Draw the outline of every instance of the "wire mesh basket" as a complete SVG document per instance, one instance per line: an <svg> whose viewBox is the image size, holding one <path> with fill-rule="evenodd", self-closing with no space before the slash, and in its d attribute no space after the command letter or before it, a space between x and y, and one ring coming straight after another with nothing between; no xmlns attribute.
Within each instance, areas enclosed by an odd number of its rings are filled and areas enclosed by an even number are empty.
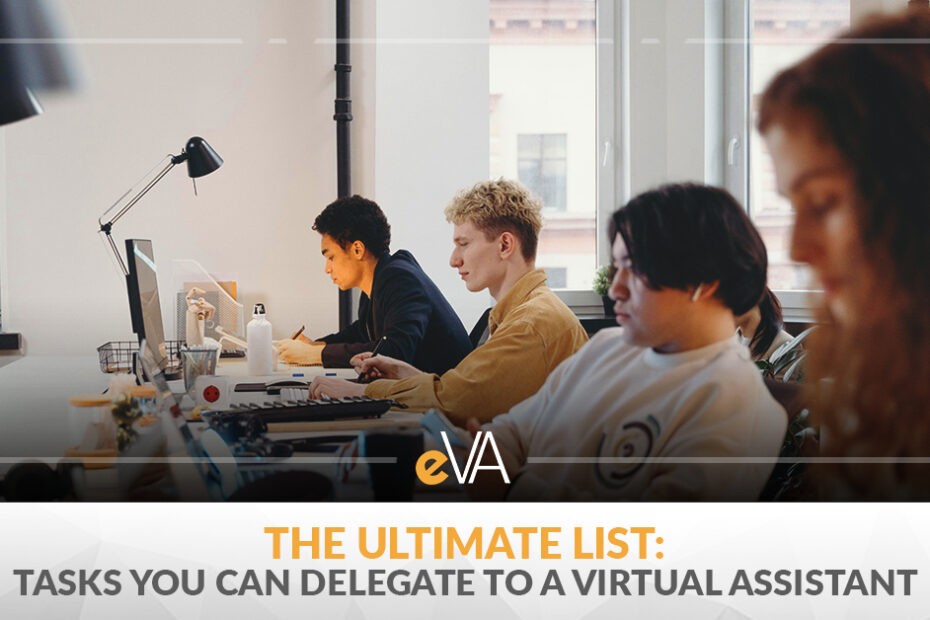
<svg viewBox="0 0 930 620"><path fill-rule="evenodd" d="M97 348L100 367L104 373L133 373L136 354L140 351L138 341L110 341ZM180 350L186 343L180 340L165 341L165 346L169 368L180 368Z"/></svg>

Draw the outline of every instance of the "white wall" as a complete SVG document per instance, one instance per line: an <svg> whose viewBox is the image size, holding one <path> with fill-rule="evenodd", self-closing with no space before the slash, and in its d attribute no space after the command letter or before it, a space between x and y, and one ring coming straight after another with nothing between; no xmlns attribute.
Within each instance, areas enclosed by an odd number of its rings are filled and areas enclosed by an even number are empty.
<svg viewBox="0 0 930 620"><path fill-rule="evenodd" d="M335 17L332 0L208 0L200 3L91 0L66 5L70 35L83 41L78 50L87 79L81 92L43 99L45 115L1 130L7 166L0 196L0 227L6 222L0 277L4 330L24 333L29 353L87 354L103 342L131 337L124 284L96 233L96 218L167 153L177 153L190 135L203 135L227 161L219 171L200 180L196 199L182 167L172 171L113 228L118 242L133 236L153 239L166 315L169 306L170 259L195 258L211 271L236 274L242 302L265 301L278 338L304 322L315 335L337 328L336 290L322 272L317 235L308 229L318 211L335 197L334 54ZM393 249L410 248L470 327L491 298L468 293L448 264L452 233L441 212L454 193L488 176L488 73L486 0L352 2L353 191L374 197L384 208L393 226Z"/></svg>
<svg viewBox="0 0 930 620"><path fill-rule="evenodd" d="M446 223L442 211L457 191L489 177L489 120L488 4L486 0L378 0L376 14L377 37L375 87L374 195L391 222L393 238L392 249L409 248L456 309L468 330L491 302L489 295L469 293L447 262L452 249L452 226Z"/></svg>
<svg viewBox="0 0 930 620"><path fill-rule="evenodd" d="M308 229L318 211L335 196L333 0L162 0L87 0L68 4L72 35L86 41L79 49L88 81L80 93L44 100L46 115L0 129L7 170L0 183L0 243L0 290L4 329L24 332L30 352L86 354L105 341L130 336L124 286L96 233L96 217L164 155L177 152L189 135L203 135L227 161L223 168L199 182L200 196L195 199L183 169L174 170L115 227L116 236L153 238L158 264L165 273L172 257L193 257L213 271L236 273L244 302L266 301L278 338L304 322L314 335L336 328L336 291L322 272L317 235ZM454 305L468 328L491 302L489 295L468 293L448 263L452 233L441 212L455 192L488 177L488 0L372 0L353 3L353 191L374 197L386 210L394 233L393 249L410 248ZM720 148L705 131L705 122L715 114L703 94L716 88L704 78L708 55L689 39L704 37L713 5L695 0L631 0L630 92L631 193L665 181L703 178L716 169L705 156L719 157Z"/></svg>
<svg viewBox="0 0 930 620"><path fill-rule="evenodd" d="M87 0L66 4L70 35L85 42L77 47L86 78L82 91L55 98L44 96L45 115L4 128L6 171L0 183L0 225L5 218L6 232L0 252L4 330L23 332L30 353L88 354L105 341L130 337L131 332L124 284L95 231L97 216L166 154L179 152L188 136L203 135L226 160L221 170L198 181L199 197L195 198L182 165L171 172L114 229L118 242L131 236L153 239L165 304L171 258L195 258L210 270L237 274L241 300L266 302L278 337L307 321L314 335L336 328L336 290L322 272L317 234L308 229L319 210L335 197L335 157L333 45L335 22L333 1L277 0L160 0Z"/></svg>

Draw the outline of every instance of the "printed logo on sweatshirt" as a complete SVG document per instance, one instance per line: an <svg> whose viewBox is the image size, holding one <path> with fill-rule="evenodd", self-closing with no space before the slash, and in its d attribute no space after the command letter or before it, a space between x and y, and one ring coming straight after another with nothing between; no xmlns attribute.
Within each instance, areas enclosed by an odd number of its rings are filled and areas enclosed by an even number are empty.
<svg viewBox="0 0 930 620"><path fill-rule="evenodd" d="M621 432L608 442L608 436L604 432L599 443L597 454L598 459L594 464L596 479L609 488L621 488L627 484L631 477L641 469L645 462L645 458L651 455L654 444L654 438L660 434L661 428L657 420L649 414L646 419L628 422L621 427Z"/></svg>

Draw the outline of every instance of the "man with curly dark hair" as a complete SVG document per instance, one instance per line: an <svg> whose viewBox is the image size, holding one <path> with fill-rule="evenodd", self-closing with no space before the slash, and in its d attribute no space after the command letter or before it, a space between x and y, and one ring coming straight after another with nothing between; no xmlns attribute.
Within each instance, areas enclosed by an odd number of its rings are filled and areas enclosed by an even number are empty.
<svg viewBox="0 0 930 620"><path fill-rule="evenodd" d="M316 218L313 229L321 234L321 251L325 259L325 271L342 291L357 287L362 291L357 320L343 330L314 341L303 337L279 342L281 360L288 363L319 364L329 367L347 367L351 356L370 350L384 338L380 352L439 373L453 367L472 350L471 344L463 324L436 285L423 271L411 253L402 249L390 255L390 226L380 207L373 201L355 195L332 202Z"/></svg>

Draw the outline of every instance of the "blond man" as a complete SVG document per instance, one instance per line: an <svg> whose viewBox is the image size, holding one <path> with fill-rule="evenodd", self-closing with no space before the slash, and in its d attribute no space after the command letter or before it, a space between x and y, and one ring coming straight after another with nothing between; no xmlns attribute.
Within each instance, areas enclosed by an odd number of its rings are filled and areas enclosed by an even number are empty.
<svg viewBox="0 0 930 620"><path fill-rule="evenodd" d="M457 270L469 291L478 292L486 289L497 302L488 319L489 339L443 375L424 373L411 365L389 357L364 353L353 358L352 363L361 373L377 379L366 386L324 376L315 379L310 389L312 397L339 397L364 394L375 398L391 398L417 409L439 408L461 426L472 416L485 422L535 393L558 364L578 350L588 339L574 313L546 286L545 271L535 268L535 258L542 221L540 204L520 183L500 179L480 183L456 196L445 211L446 219L454 225L454 246L449 265Z"/></svg>

